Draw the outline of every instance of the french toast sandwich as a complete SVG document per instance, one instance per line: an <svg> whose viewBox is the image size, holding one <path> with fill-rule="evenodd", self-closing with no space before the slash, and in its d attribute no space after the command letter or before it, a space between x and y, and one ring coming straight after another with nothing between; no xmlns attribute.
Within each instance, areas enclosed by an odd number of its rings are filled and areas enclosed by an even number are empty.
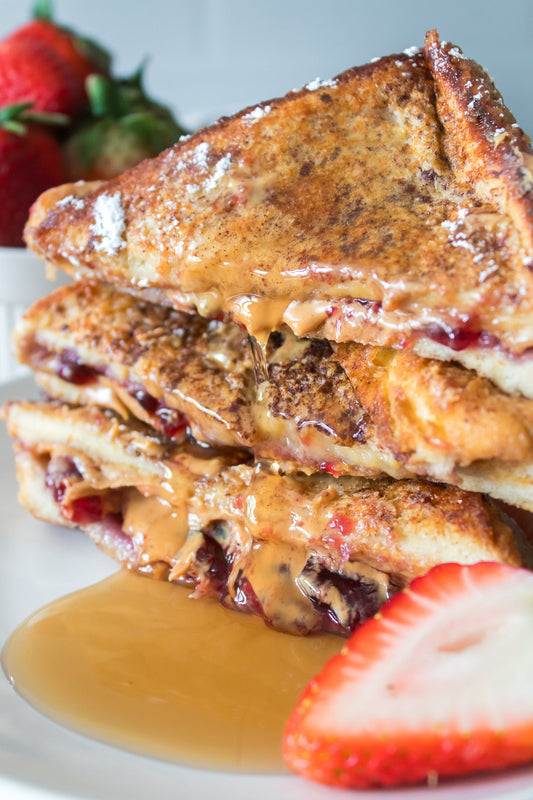
<svg viewBox="0 0 533 800"><path fill-rule="evenodd" d="M457 48L429 32L424 47L349 70L331 81L314 81L305 88L220 121L111 181L100 184L71 184L48 191L36 202L26 228L27 244L53 268L59 267L76 276L114 283L212 319L224 315L264 342L272 330L291 330L295 335L408 349L426 357L459 361L511 392L532 396L533 294L533 158L530 145L486 73Z"/></svg>
<svg viewBox="0 0 533 800"><path fill-rule="evenodd" d="M507 394L486 379L454 363L423 358L410 351L353 343L338 344L317 339L295 337L290 331L272 333L265 350L265 379L256 382L253 359L246 333L232 322L211 321L145 300L110 285L81 282L60 289L35 304L16 327L14 341L19 362L29 365L45 396L75 405L93 405L110 408L126 419L131 415L178 442L189 435L204 444L241 449L257 460L274 460L283 471L400 478L423 477L478 491L533 511L533 400Z"/></svg>
<svg viewBox="0 0 533 800"><path fill-rule="evenodd" d="M58 403L21 401L8 404L3 412L14 441L21 503L41 520L84 529L99 546L127 568L187 586L194 597L213 596L231 608L260 615L274 628L298 635L325 631L345 635L378 611L387 599L436 564L455 561L467 564L485 560L520 566L524 560L509 522L491 502L481 495L423 481L283 474L245 460L240 462L235 451L223 452L188 441L176 443L147 426L93 406L75 408Z"/></svg>
<svg viewBox="0 0 533 800"><path fill-rule="evenodd" d="M488 76L459 50L430 31L424 47L387 57L220 120L109 182L70 184L47 191L35 204L26 228L26 242L53 270L63 269L78 280L34 304L17 327L14 338L19 360L31 368L46 400L7 404L3 413L15 445L21 503L39 518L82 530L125 567L189 586L194 598L212 594L231 607L259 614L274 628L298 634L327 630L345 635L374 613L394 593L438 563L489 561L525 564L519 533L492 498L533 512L533 324L532 151Z"/></svg>

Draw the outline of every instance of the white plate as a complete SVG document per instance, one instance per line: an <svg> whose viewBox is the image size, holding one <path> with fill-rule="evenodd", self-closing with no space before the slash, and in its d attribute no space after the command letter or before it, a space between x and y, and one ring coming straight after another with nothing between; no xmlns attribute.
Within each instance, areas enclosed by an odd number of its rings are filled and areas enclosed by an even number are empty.
<svg viewBox="0 0 533 800"><path fill-rule="evenodd" d="M213 800L218 797L236 800L329 800L353 797L358 800L375 800L384 793L360 792L349 794L308 783L295 777L250 776L200 771L159 762L124 752L68 731L36 712L15 693L9 683L0 674L0 798L7 800L134 800ZM2 479L0 486L0 645L11 631L31 613L51 600L101 579L113 571L114 565L81 534L41 523L32 518L18 506L11 448L4 428L0 432L0 459ZM437 787L385 792L387 800L530 800L533 796L533 769L527 769ZM9 398L30 396L34 391L30 379L22 379L0 387L0 404Z"/></svg>

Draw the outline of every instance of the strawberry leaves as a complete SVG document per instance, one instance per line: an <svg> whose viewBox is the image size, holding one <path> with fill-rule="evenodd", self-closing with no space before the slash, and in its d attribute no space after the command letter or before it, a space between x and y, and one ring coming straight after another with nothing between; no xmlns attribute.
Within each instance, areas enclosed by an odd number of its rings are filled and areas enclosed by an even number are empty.
<svg viewBox="0 0 533 800"><path fill-rule="evenodd" d="M97 118L107 117L121 120L122 125L140 138L153 149L155 153L175 142L185 131L176 121L169 109L148 97L143 87L143 75L144 65L129 78L114 81L104 75L91 75L87 81L87 89L92 117Z"/></svg>
<svg viewBox="0 0 533 800"><path fill-rule="evenodd" d="M148 97L143 87L143 67L128 78L116 80L104 75L90 75L86 83L91 114L77 126L65 146L68 173L71 180L100 178L111 178L144 159L155 155L174 143L185 131L176 121L169 109Z"/></svg>
<svg viewBox="0 0 533 800"><path fill-rule="evenodd" d="M24 135L28 129L28 123L35 123L43 125L58 125L63 126L68 124L69 119L65 114L50 112L42 112L33 108L33 101L16 103L0 108L0 127L7 131L20 135Z"/></svg>
<svg viewBox="0 0 533 800"><path fill-rule="evenodd" d="M0 228L0 246L21 246L23 228L31 204L43 190L67 180L110 178L173 144L184 132L168 108L152 100L143 89L143 68L127 79L111 76L111 55L97 43L53 21L51 0L37 0L33 9L33 19L15 30L0 43L0 154L4 160L0 163L0 190L4 211ZM24 157L33 164L32 169L24 168ZM49 167L41 159L50 159Z"/></svg>

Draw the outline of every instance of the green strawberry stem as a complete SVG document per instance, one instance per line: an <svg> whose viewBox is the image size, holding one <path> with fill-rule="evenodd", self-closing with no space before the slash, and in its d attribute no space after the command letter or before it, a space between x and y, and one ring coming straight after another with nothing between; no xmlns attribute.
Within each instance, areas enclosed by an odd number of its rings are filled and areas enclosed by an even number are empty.
<svg viewBox="0 0 533 800"><path fill-rule="evenodd" d="M0 122L8 121L15 118L19 116L26 111L33 105L33 101L26 101L5 106L0 109Z"/></svg>
<svg viewBox="0 0 533 800"><path fill-rule="evenodd" d="M52 4L50 0L36 0L33 7L32 16L35 19L51 22L53 17L52 8Z"/></svg>
<svg viewBox="0 0 533 800"><path fill-rule="evenodd" d="M123 126L136 134L138 138L148 144L156 153L173 143L185 132L176 121L168 108L153 101L146 94L142 85L144 62L131 77L116 81L102 75L91 75L87 78L86 87L92 116L97 119L105 118L119 120Z"/></svg>
<svg viewBox="0 0 533 800"><path fill-rule="evenodd" d="M44 112L32 109L33 103L30 101L11 104L0 108L0 128L4 129L17 135L24 135L27 131L27 123L36 123L46 125L66 125L70 122L69 117L63 114L52 112Z"/></svg>
<svg viewBox="0 0 533 800"><path fill-rule="evenodd" d="M109 117L118 118L124 115L127 110L120 89L120 84L102 75L94 74L88 77L86 81L86 88L89 100L92 115L95 117Z"/></svg>
<svg viewBox="0 0 533 800"><path fill-rule="evenodd" d="M185 131L176 120L169 108L152 100L145 92L143 86L144 62L130 77L121 79L99 74L92 74L87 77L85 85L89 102L87 115L75 126L71 136L67 140L65 149L70 173L74 180L87 175L88 171L95 170L97 175L103 174L107 176L118 174L141 160L155 155L176 142Z"/></svg>

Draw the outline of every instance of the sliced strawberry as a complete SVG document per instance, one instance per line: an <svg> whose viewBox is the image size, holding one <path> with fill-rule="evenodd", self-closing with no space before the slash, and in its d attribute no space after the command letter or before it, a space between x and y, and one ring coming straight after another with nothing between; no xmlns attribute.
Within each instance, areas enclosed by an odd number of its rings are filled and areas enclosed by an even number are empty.
<svg viewBox="0 0 533 800"><path fill-rule="evenodd" d="M469 566L439 565L386 604L378 615L357 630L338 656L328 662L321 674L308 685L289 721L284 735L284 756L290 768L308 778L335 786L363 788L408 784L518 764L533 759L533 693L530 686L533 669L533 573L493 562Z"/></svg>

